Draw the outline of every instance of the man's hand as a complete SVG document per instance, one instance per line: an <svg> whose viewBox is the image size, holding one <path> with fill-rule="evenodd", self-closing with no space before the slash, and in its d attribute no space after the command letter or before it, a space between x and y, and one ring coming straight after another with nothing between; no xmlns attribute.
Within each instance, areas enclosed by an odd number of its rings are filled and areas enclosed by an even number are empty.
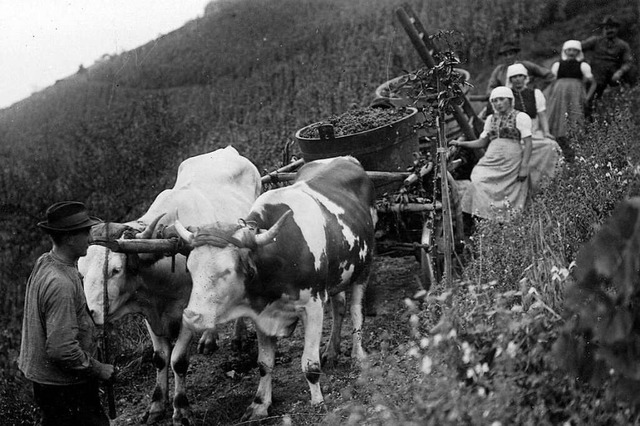
<svg viewBox="0 0 640 426"><path fill-rule="evenodd" d="M97 361L93 359L93 367L92 369L95 376L101 381L112 381L115 379L116 371L113 365L109 364L104 364Z"/></svg>

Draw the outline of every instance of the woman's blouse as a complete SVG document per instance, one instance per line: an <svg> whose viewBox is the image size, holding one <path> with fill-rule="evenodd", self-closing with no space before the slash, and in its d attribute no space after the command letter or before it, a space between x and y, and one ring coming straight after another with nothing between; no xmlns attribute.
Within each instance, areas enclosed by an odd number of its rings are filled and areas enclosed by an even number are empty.
<svg viewBox="0 0 640 426"><path fill-rule="evenodd" d="M551 66L551 71L558 79L563 78L575 78L580 79L585 78L589 79L593 78L591 67L589 64L583 61L580 62L576 60L568 60L564 61L556 62Z"/></svg>
<svg viewBox="0 0 640 426"><path fill-rule="evenodd" d="M485 122L483 131L479 138L488 138L492 140L496 138L502 138L513 139L519 142L521 139L532 136L532 120L527 114L513 109L507 116L501 116L497 114L493 114L488 117Z"/></svg>

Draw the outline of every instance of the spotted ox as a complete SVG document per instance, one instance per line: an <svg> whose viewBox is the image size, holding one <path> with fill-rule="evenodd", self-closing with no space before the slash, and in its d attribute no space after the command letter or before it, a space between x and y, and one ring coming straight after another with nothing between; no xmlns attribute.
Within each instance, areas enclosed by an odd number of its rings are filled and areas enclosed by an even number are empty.
<svg viewBox="0 0 640 426"><path fill-rule="evenodd" d="M290 186L269 191L261 195L240 225L231 223L214 227L200 227L191 232L176 221L176 228L182 239L193 248L187 262L193 281L192 295L183 316L186 326L195 330L203 330L238 317L249 317L255 322L258 334L260 382L254 401L244 414L243 420L267 417L272 398L271 380L274 363L276 338L291 335L299 318L303 319L305 339L301 365L310 389L312 405L324 402L318 380L321 374L320 351L324 303L330 298L333 318L331 335L322 358L333 362L339 349L340 330L345 311L345 290L351 287L351 316L354 329L351 356L359 360L365 357L361 342L363 317L361 304L371 264L376 220L374 187L359 162L352 157L338 157L334 159L314 161L302 167L294 183Z"/></svg>
<svg viewBox="0 0 640 426"><path fill-rule="evenodd" d="M187 270L185 255L176 255L173 266L171 257L153 254L125 254L113 252L101 245L91 245L86 256L79 260L79 269L84 278L88 306L96 323L103 324L103 292L105 260L107 260L109 310L107 321L115 320L129 313L143 313L154 348L153 361L157 369L157 379L150 406L145 417L149 424L162 418L169 401L168 378L168 365L173 368L175 380L173 407L173 424L188 424L190 417L189 403L186 394L185 380L189 361L188 347L193 336L192 330L182 327L182 313L190 297L192 282ZM137 220L122 224L108 224L110 234L123 238L121 234L134 234L140 238L147 238L158 229L171 225L178 216L187 226L195 226L209 223L235 221L246 214L261 191L260 175L255 166L230 146L213 152L190 158L181 163L174 187L161 192L144 215ZM200 347L211 347L216 342L206 330L200 342ZM105 225L94 227L92 232L103 237Z"/></svg>

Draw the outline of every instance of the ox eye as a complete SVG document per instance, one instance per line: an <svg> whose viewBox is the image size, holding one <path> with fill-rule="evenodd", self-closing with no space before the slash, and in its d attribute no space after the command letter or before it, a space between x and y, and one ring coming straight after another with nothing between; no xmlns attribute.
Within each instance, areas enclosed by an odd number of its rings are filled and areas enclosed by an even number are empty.
<svg viewBox="0 0 640 426"><path fill-rule="evenodd" d="M116 275L120 273L122 270L122 268L120 267L114 267L111 272L113 274L111 275Z"/></svg>

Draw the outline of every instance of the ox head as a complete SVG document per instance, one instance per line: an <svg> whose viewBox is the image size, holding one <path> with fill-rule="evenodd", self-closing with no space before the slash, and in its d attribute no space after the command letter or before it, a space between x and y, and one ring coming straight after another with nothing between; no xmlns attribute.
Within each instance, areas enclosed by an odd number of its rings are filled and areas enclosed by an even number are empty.
<svg viewBox="0 0 640 426"><path fill-rule="evenodd" d="M244 315L243 302L246 296L246 288L257 276L258 272L253 258L257 250L275 241L282 225L292 212L287 210L269 230L259 230L245 223L231 227L212 226L199 228L192 232L186 229L179 221L175 221L175 228L185 244L191 248L187 263L193 284L190 300L183 314L183 321L189 328L199 331L214 327L219 323L225 322Z"/></svg>
<svg viewBox="0 0 640 426"><path fill-rule="evenodd" d="M109 311L105 318L110 321L115 320L130 312L134 312L126 305L132 294L136 292L140 259L137 254L128 254L115 252L100 243L127 238L145 239L150 237L162 215L145 228L136 228L130 224L110 223L104 223L93 227L91 233L92 244L88 248L86 255L78 260L78 269L83 277L85 294L88 307L95 323L100 325L105 323L104 305L104 295L105 283L107 287Z"/></svg>

